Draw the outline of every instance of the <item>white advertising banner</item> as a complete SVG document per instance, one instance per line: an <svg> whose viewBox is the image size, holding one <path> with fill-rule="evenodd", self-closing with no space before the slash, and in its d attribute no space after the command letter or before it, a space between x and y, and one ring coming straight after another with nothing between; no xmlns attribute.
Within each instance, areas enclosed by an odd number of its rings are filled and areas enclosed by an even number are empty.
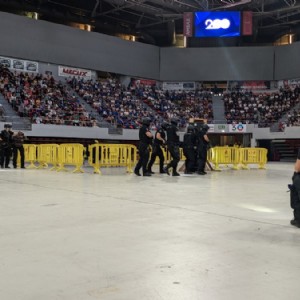
<svg viewBox="0 0 300 300"><path fill-rule="evenodd" d="M38 62L24 60L11 58L5 57L0 57L0 65L5 67L9 69L15 70L23 72L31 72L38 73L39 66Z"/></svg>
<svg viewBox="0 0 300 300"><path fill-rule="evenodd" d="M300 86L300 78L296 79L282 80L278 81L278 87L280 88L288 85L289 86L298 86L296 85Z"/></svg>
<svg viewBox="0 0 300 300"><path fill-rule="evenodd" d="M229 124L229 132L234 133L245 133L246 131L246 124L242 124L241 123L237 124Z"/></svg>
<svg viewBox="0 0 300 300"><path fill-rule="evenodd" d="M174 91L183 90L195 90L196 86L195 82L163 82L163 90L170 90Z"/></svg>
<svg viewBox="0 0 300 300"><path fill-rule="evenodd" d="M64 77L75 77L83 79L88 79L88 80L92 78L92 71L90 70L81 69L77 68L63 66L59 66L58 69L58 75Z"/></svg>

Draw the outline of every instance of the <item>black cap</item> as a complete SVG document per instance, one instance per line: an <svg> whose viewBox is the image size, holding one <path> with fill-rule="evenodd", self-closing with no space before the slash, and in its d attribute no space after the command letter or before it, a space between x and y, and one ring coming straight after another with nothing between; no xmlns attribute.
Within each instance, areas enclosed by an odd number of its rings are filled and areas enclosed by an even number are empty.
<svg viewBox="0 0 300 300"><path fill-rule="evenodd" d="M4 123L4 128L12 128L12 125L7 123L5 125Z"/></svg>

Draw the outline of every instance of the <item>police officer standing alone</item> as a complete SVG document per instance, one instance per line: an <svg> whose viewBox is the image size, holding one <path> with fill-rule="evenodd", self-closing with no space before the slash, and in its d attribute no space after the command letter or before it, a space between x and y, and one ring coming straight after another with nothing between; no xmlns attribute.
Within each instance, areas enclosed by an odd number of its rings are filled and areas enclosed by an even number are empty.
<svg viewBox="0 0 300 300"><path fill-rule="evenodd" d="M152 147L152 153L150 161L147 168L149 173L154 174L154 172L152 172L152 167L154 163L157 156L159 157L160 165L160 174L162 174L166 173L163 168L164 164L164 157L162 149L162 146L166 144L166 136L165 131L167 128L168 124L164 123L163 122L160 128L159 128L155 134L155 136Z"/></svg>
<svg viewBox="0 0 300 300"><path fill-rule="evenodd" d="M11 131L12 125L8 124L5 124L4 126L4 130L1 131L0 136L0 164L1 168L10 168L9 165L11 155L12 139L13 132Z"/></svg>
<svg viewBox="0 0 300 300"><path fill-rule="evenodd" d="M23 143L24 145L25 136L23 132L19 131L13 135L13 164L14 168L17 168L17 163L18 151L20 154L21 168L25 168L24 163L25 158L24 155L24 150Z"/></svg>
<svg viewBox="0 0 300 300"><path fill-rule="evenodd" d="M299 148L297 158L294 169L294 174L292 178L293 183L290 187L290 202L291 207L294 211L293 210L294 217L295 218L290 221L290 224L299 228L300 228L300 150Z"/></svg>
<svg viewBox="0 0 300 300"><path fill-rule="evenodd" d="M205 124L200 131L198 137L198 170L197 174L202 175L208 174L205 172L205 168L207 159L207 154L209 142L209 137L208 139L207 133L209 129L209 125Z"/></svg>
<svg viewBox="0 0 300 300"><path fill-rule="evenodd" d="M179 137L177 134L178 129L177 127L178 121L176 118L172 118L174 119L171 119L171 124L172 125L167 128L167 143L168 151L170 152L172 160L171 161L164 169L165 172L169 175L170 175L169 170L171 168L173 169L172 174L174 176L180 176L180 175L177 171L177 167L180 160L179 145Z"/></svg>
<svg viewBox="0 0 300 300"><path fill-rule="evenodd" d="M194 131L194 126L190 124L187 128L187 133L184 134L183 148L183 152L186 158L185 165L185 174L191 174L195 171L196 159L197 139L196 135Z"/></svg>
<svg viewBox="0 0 300 300"><path fill-rule="evenodd" d="M134 172L137 176L141 176L140 171L139 173L141 166L142 168L143 176L151 176L151 175L147 170L147 166L149 158L149 146L151 143L153 136L149 129L150 124L151 122L150 118L144 118L142 121L142 126L139 131L139 140L140 140L138 149L139 151L139 160L135 168Z"/></svg>

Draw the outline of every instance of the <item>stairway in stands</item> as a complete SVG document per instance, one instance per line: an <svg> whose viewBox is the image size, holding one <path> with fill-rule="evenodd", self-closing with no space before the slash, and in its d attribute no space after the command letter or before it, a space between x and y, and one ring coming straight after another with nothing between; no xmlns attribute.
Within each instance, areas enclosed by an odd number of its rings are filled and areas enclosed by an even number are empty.
<svg viewBox="0 0 300 300"><path fill-rule="evenodd" d="M223 96L221 96L213 95L212 99L214 119L214 123L219 124L226 124L227 122L225 118L225 112L224 103L222 99Z"/></svg>
<svg viewBox="0 0 300 300"><path fill-rule="evenodd" d="M273 140L271 143L275 153L278 155L280 161L285 162L294 162L296 161L298 148L297 145L294 145L290 143L286 140Z"/></svg>
<svg viewBox="0 0 300 300"><path fill-rule="evenodd" d="M17 113L3 96L4 95L0 94L0 104L4 113L2 118L1 119L2 122L12 123L12 129L15 130L31 130L32 127L29 119L24 117L20 117Z"/></svg>

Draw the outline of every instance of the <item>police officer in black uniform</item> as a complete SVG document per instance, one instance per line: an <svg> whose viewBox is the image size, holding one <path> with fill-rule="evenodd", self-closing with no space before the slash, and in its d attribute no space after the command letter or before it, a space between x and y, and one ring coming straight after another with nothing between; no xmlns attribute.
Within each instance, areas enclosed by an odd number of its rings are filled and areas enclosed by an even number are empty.
<svg viewBox="0 0 300 300"><path fill-rule="evenodd" d="M167 128L168 124L166 123L162 123L161 127L156 131L152 147L152 152L150 161L147 168L149 173L154 174L154 172L152 172L152 167L154 163L157 156L159 157L160 165L160 174L162 174L166 173L164 170L164 155L162 150L162 146L166 144L166 136L165 131Z"/></svg>
<svg viewBox="0 0 300 300"><path fill-rule="evenodd" d="M10 168L9 165L9 163L11 155L11 150L13 139L12 141L13 132L11 131L12 125L10 124L5 124L4 126L4 130L1 131L0 136L0 164L1 168Z"/></svg>
<svg viewBox="0 0 300 300"><path fill-rule="evenodd" d="M292 210L293 208L294 219L290 220L290 224L299 228L300 228L300 148L298 151L297 159L295 164L294 173L292 180L293 184L289 186L290 188L290 203Z"/></svg>
<svg viewBox="0 0 300 300"><path fill-rule="evenodd" d="M17 168L17 165L18 153L20 154L20 158L21 168L25 168L24 162L25 158L24 151L24 147L23 145L25 140L25 136L23 132L19 131L13 135L13 149L12 147L13 153L13 164L14 168Z"/></svg>
<svg viewBox="0 0 300 300"><path fill-rule="evenodd" d="M187 128L187 133L184 134L183 147L183 152L186 158L185 165L186 170L185 171L186 174L191 174L194 172L196 163L196 159L197 151L196 153L197 147L197 137L195 133L195 129L193 125L189 125Z"/></svg>
<svg viewBox="0 0 300 300"><path fill-rule="evenodd" d="M171 120L171 124L167 129L167 147L169 152L170 152L172 160L171 161L164 169L165 172L169 175L170 175L169 170L171 168L173 169L172 174L174 176L180 176L180 175L177 171L177 167L180 160L179 143L179 136L177 135L178 127L177 129L178 119L176 118L172 118Z"/></svg>
<svg viewBox="0 0 300 300"><path fill-rule="evenodd" d="M205 124L200 131L198 137L198 150L197 148L198 156L198 170L197 174L202 175L208 174L205 172L205 168L207 159L207 154L209 142L209 137L208 139L207 133L209 129L209 125Z"/></svg>
<svg viewBox="0 0 300 300"><path fill-rule="evenodd" d="M134 172L137 176L141 176L140 172L139 171L142 166L143 176L151 176L151 175L147 170L147 166L149 158L149 147L151 143L153 136L149 129L150 124L151 122L150 118L144 118L142 121L142 126L139 131L139 140L140 140L138 149L139 151L139 160L135 168Z"/></svg>

